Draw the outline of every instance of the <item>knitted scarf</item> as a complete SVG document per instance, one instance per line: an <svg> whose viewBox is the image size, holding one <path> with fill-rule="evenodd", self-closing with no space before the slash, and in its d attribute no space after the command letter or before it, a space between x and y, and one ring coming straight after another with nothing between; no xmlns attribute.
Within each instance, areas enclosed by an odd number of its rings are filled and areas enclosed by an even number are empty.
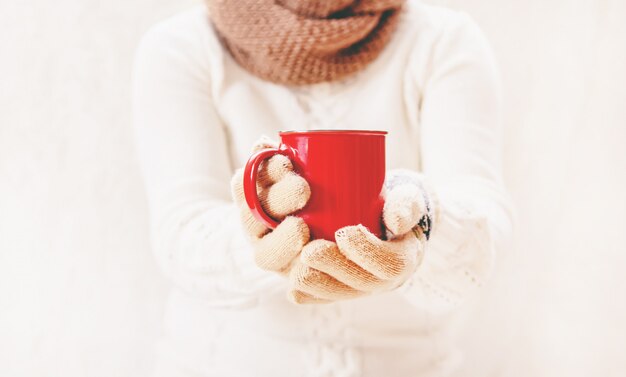
<svg viewBox="0 0 626 377"><path fill-rule="evenodd" d="M361 70L378 56L396 28L404 0L207 0L210 18L222 44L239 65L259 77L279 84L302 85L337 80Z"/></svg>

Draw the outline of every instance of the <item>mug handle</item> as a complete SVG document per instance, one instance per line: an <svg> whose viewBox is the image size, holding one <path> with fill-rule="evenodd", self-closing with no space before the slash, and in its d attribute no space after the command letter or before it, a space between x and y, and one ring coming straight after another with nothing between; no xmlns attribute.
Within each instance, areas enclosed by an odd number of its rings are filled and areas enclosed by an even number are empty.
<svg viewBox="0 0 626 377"><path fill-rule="evenodd" d="M256 183L258 175L258 168L263 161L277 154L281 154L289 157L290 148L281 144L279 148L269 148L263 149L253 154L248 160L245 166L243 180L244 196L249 209L256 218L271 229L275 229L278 226L279 222L274 219L263 210L257 191Z"/></svg>

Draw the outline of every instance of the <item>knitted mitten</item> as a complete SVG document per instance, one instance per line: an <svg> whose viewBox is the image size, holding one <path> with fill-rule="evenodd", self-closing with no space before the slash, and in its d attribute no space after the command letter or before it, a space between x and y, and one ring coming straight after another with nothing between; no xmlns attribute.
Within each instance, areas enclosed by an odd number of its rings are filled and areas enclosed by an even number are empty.
<svg viewBox="0 0 626 377"><path fill-rule="evenodd" d="M387 231L387 238L394 238L412 231L420 240L428 241L439 220L439 209L438 196L423 174L405 169L396 169L387 173L385 184L385 204L383 212L383 222Z"/></svg>
<svg viewBox="0 0 626 377"><path fill-rule="evenodd" d="M421 262L425 245L436 225L438 215L436 197L419 174L404 170L396 170L388 173L385 185L386 192L383 219L388 240L380 240L362 225L348 226L338 230L335 234L336 243L324 240L313 240L303 248L301 255L290 274L290 283L289 298L296 303L319 303L354 298L369 294L390 290L402 285L415 271Z"/></svg>
<svg viewBox="0 0 626 377"><path fill-rule="evenodd" d="M232 195L240 210L240 215L244 226L254 245L255 251L255 261L260 268L285 274L289 272L293 262L309 239L309 228L301 218L288 215L304 207L310 196L310 188L307 182L293 171L293 166L287 157L280 155L275 155L262 163L258 173L257 188L262 207L266 212L275 219L281 221L275 229L271 230L253 216L246 203L243 187L243 169L239 169L234 175L231 181ZM274 142L266 138L262 138L254 145L253 152L269 147L277 147Z"/></svg>

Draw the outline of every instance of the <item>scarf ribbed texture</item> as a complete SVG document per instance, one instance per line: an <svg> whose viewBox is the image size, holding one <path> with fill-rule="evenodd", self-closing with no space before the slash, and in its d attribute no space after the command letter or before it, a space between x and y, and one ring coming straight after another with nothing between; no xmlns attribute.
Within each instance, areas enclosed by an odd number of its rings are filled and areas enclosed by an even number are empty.
<svg viewBox="0 0 626 377"><path fill-rule="evenodd" d="M223 45L240 65L258 77L280 84L301 85L338 80L363 69L378 56L390 38L397 25L404 0L207 0L210 17Z"/></svg>

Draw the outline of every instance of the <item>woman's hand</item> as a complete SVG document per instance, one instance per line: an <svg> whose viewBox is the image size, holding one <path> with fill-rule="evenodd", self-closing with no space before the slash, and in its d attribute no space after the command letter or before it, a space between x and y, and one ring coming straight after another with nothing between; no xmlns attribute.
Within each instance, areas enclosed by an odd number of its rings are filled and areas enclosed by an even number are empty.
<svg viewBox="0 0 626 377"><path fill-rule="evenodd" d="M387 241L378 238L362 225L344 227L335 233L335 242L323 240L315 240L304 246L300 257L289 275L290 283L289 298L296 303L323 303L359 297L396 288L401 285L415 272L423 258L425 243L429 238L437 216L435 197L433 193L427 189L421 176L410 171L398 170L389 173L385 184L386 194L383 212L383 220L387 235Z"/></svg>
<svg viewBox="0 0 626 377"><path fill-rule="evenodd" d="M291 271L289 298L296 303L321 303L354 298L395 288L402 284L416 269L420 263L423 255L423 244L414 234L408 233L394 240L384 241L378 238L361 225L344 227L335 233L336 243L325 240L313 240L303 248L299 261Z"/></svg>
<svg viewBox="0 0 626 377"><path fill-rule="evenodd" d="M239 169L234 175L231 181L231 187L234 200L238 204L243 224L254 244L256 264L263 269L285 274L289 272L294 261L310 238L308 227L301 218L288 215L304 207L310 196L310 188L307 182L293 171L293 166L287 157L280 155L276 155L263 162L259 170L257 188L263 210L275 219L282 222L272 231L255 218L246 204L243 187L243 169ZM276 146L271 140L263 138L255 144L253 151Z"/></svg>

